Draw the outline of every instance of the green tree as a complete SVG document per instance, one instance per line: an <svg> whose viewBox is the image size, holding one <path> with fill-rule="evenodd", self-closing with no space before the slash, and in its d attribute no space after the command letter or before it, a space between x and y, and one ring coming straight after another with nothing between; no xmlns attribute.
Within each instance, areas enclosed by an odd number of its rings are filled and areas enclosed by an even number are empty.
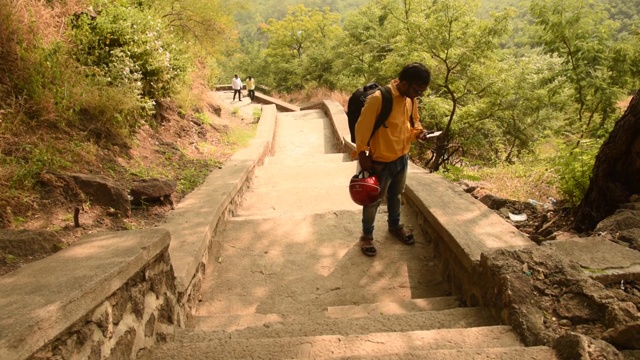
<svg viewBox="0 0 640 360"><path fill-rule="evenodd" d="M268 36L267 47L263 55L264 64L271 72L270 82L280 91L288 91L304 89L307 84L332 87L331 81L333 74L331 57L329 49L333 46L333 39L340 37L339 15L331 12L327 9L309 9L300 4L290 8L286 17L280 21L270 20L264 30Z"/></svg>
<svg viewBox="0 0 640 360"><path fill-rule="evenodd" d="M485 92L476 98L474 102L462 108L456 128L457 137L464 146L466 157L489 163L500 161L514 163L524 155L531 152L539 141L546 137L546 130L554 127L561 120L562 99L555 99L549 95L550 81L548 74L560 63L556 59L543 55L531 55L523 57L504 56L490 67L483 67L479 76L483 76L487 84Z"/></svg>
<svg viewBox="0 0 640 360"><path fill-rule="evenodd" d="M394 45L396 41L398 31L396 27L397 23L390 15L390 11L386 8L381 6L379 2L373 1L368 3L360 9L346 17L343 26L343 36L338 47L334 49L335 55L336 67L341 69L339 89L351 91L368 82L374 81L384 84L397 74L396 62L392 62Z"/></svg>
<svg viewBox="0 0 640 360"><path fill-rule="evenodd" d="M558 76L565 80L572 90L575 109L568 119L565 129L578 134L578 138L593 137L607 129L608 122L616 111L616 105L631 83L629 70L631 65L632 49L622 43L615 42L614 37L619 25L609 19L609 15L600 4L590 0L582 0L569 2L561 0L533 0L530 7L533 18L536 39L546 53L555 55L562 59L562 65L558 70Z"/></svg>
<svg viewBox="0 0 640 360"><path fill-rule="evenodd" d="M435 95L427 101L425 120L432 126L442 130L443 134L437 138L432 157L428 157L426 165L433 171L439 170L441 166L461 156L464 149L463 139L456 134L458 119L468 117L469 111L462 111L467 107L471 106L488 94L495 81L486 76L488 69L494 68L498 63L497 52L500 41L509 33L509 18L514 15L512 11L506 11L492 15L490 19L479 19L475 17L478 3L459 0L450 1L405 1L402 6L393 12L404 32L400 43L395 52L399 59L423 60L433 72L432 88Z"/></svg>

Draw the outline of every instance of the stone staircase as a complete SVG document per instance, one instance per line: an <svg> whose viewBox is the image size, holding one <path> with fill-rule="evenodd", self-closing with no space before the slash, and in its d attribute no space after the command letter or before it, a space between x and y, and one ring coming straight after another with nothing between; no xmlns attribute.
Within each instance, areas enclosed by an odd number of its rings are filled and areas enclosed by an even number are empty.
<svg viewBox="0 0 640 360"><path fill-rule="evenodd" d="M256 170L252 185L236 215L221 225L217 233L200 295L201 300L186 329L180 330L172 341L156 346L145 358L152 359L512 359L556 359L554 352L547 347L524 347L510 327L501 325L482 308L462 306L450 293L448 285L440 278L431 240L419 230L418 218L410 207L403 207L403 223L415 229L417 243L408 247L387 235L385 207L380 208L375 234L378 256L369 258L362 255L357 242L360 233L361 209L352 202L348 194L347 184L356 167L347 154L339 153L328 120L320 110L306 110L293 113L279 113L276 131L275 154Z"/></svg>

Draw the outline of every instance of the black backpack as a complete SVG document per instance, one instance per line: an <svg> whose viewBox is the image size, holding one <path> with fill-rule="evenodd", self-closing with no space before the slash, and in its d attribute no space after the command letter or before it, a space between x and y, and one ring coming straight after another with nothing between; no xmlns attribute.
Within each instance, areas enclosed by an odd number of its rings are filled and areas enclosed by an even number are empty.
<svg viewBox="0 0 640 360"><path fill-rule="evenodd" d="M357 89L351 96L348 101L347 113L349 128L351 136L351 142L355 144L355 126L360 116L363 107L367 98L380 89L382 96L382 108L378 118L375 123L372 133L367 143L367 145L377 130L382 126L386 127L385 123L391 113L392 107L392 94L389 86L382 87L374 82L371 82L362 87Z"/></svg>

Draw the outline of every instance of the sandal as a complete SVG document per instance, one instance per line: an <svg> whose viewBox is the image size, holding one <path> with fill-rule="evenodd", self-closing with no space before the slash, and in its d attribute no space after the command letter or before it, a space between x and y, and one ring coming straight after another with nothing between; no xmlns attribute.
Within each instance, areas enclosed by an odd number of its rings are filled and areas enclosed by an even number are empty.
<svg viewBox="0 0 640 360"><path fill-rule="evenodd" d="M415 241L413 233L409 230L405 229L403 225L399 225L399 226L392 228L391 227L388 229L391 234L399 240L405 244L410 245L415 243Z"/></svg>
<svg viewBox="0 0 640 360"><path fill-rule="evenodd" d="M373 244L373 237L370 235L363 235L360 237L361 245L361 251L362 251L364 255L371 257L375 256L377 254L377 250Z"/></svg>

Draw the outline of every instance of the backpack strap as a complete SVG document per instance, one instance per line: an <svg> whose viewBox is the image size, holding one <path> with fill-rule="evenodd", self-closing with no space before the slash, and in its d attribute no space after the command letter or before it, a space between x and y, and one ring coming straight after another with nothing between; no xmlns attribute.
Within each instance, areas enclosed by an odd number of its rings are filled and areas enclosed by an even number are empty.
<svg viewBox="0 0 640 360"><path fill-rule="evenodd" d="M388 86L381 87L379 91L381 92L382 98L382 107L379 115L375 123L370 137L367 142L367 146L368 146L372 138L378 129L382 126L386 127L386 121L391 113L393 102L391 88L387 85Z"/></svg>

